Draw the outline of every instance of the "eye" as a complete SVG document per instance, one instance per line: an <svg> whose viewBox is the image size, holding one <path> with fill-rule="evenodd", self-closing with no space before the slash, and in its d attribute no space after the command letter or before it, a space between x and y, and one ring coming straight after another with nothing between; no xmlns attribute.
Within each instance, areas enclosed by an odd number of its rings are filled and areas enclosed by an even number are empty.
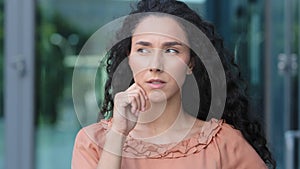
<svg viewBox="0 0 300 169"><path fill-rule="evenodd" d="M177 54L179 53L179 51L175 49L168 49L167 48L166 53Z"/></svg>
<svg viewBox="0 0 300 169"><path fill-rule="evenodd" d="M150 51L146 49L142 48L141 48L137 50L137 52L143 54L150 53Z"/></svg>

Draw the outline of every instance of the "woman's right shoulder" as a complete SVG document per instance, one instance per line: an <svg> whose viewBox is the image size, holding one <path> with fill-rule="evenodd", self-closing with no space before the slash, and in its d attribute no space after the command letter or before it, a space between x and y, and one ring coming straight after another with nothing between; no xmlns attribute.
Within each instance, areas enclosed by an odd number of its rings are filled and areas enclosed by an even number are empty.
<svg viewBox="0 0 300 169"><path fill-rule="evenodd" d="M76 137L74 146L73 150L72 161L72 168L74 169L91 168L96 168L105 142L106 134L109 129L111 125L111 121L109 120L101 120L100 122L89 125L79 130Z"/></svg>
<svg viewBox="0 0 300 169"><path fill-rule="evenodd" d="M110 118L109 120L103 119L96 123L91 124L80 129L76 137L76 142L80 141L81 142L91 142L99 146L103 146L105 141L106 134L110 127L111 127L112 121Z"/></svg>

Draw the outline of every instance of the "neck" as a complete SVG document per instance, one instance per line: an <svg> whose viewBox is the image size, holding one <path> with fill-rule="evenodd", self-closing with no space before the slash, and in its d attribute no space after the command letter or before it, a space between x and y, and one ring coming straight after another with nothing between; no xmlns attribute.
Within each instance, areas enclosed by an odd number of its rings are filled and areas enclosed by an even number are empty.
<svg viewBox="0 0 300 169"><path fill-rule="evenodd" d="M183 112L181 102L181 98L180 91L179 93L175 95L171 98L165 102L154 102L156 103L151 102L151 108L149 108L146 112L142 112L139 117L138 122L135 128L135 131L139 131L143 133L144 135L151 136L157 135L162 133L172 126L176 120L180 120L177 118L183 118L182 113L183 115Z"/></svg>

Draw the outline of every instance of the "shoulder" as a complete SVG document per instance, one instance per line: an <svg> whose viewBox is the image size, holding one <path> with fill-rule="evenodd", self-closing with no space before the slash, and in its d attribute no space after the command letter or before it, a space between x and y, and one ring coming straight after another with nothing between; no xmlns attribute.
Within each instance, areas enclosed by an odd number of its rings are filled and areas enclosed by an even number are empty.
<svg viewBox="0 0 300 169"><path fill-rule="evenodd" d="M103 120L97 123L93 124L92 124L81 129L78 133L76 137L74 146L73 150L72 161L72 169L90 168L88 169L96 168L102 151L102 148L105 142L105 138L110 122L108 121Z"/></svg>
<svg viewBox="0 0 300 169"><path fill-rule="evenodd" d="M85 142L85 143L89 142L97 145L100 146L104 144L106 134L111 125L111 120L101 120L100 122L92 124L82 128L78 133L76 137L76 141L74 142Z"/></svg>
<svg viewBox="0 0 300 169"><path fill-rule="evenodd" d="M255 154L258 155L254 149L248 142L244 137L240 130L236 129L231 125L226 123L227 122L222 122L220 129L220 131L216 134L216 138L219 142L221 146L224 146L236 149L240 149L244 151L252 151L254 155Z"/></svg>
<svg viewBox="0 0 300 169"><path fill-rule="evenodd" d="M266 165L259 155L255 150L247 141L243 136L241 132L230 125L224 122L222 122L219 132L215 135L215 142L217 143L220 154L222 165L223 166L228 166L228 168L258 168L267 169Z"/></svg>
<svg viewBox="0 0 300 169"><path fill-rule="evenodd" d="M225 143L229 141L231 142L240 143L247 143L247 142L244 138L240 130L235 129L232 125L229 124L224 121L222 121L221 124L220 130L218 134L217 135L223 140L221 141Z"/></svg>

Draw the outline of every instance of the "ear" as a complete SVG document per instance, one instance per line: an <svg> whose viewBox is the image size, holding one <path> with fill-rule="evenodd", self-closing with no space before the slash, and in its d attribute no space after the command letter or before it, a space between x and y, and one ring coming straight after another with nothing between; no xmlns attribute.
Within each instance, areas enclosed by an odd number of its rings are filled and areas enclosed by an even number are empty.
<svg viewBox="0 0 300 169"><path fill-rule="evenodd" d="M130 66L131 69L131 67L129 59L130 52L128 51L126 52L127 58L128 65Z"/></svg>
<svg viewBox="0 0 300 169"><path fill-rule="evenodd" d="M189 66L186 73L187 75L191 75L192 73L192 71L193 67Z"/></svg>
<svg viewBox="0 0 300 169"><path fill-rule="evenodd" d="M194 65L194 60L192 57L188 65L188 68L186 74L189 75L193 74L192 73L192 72Z"/></svg>

